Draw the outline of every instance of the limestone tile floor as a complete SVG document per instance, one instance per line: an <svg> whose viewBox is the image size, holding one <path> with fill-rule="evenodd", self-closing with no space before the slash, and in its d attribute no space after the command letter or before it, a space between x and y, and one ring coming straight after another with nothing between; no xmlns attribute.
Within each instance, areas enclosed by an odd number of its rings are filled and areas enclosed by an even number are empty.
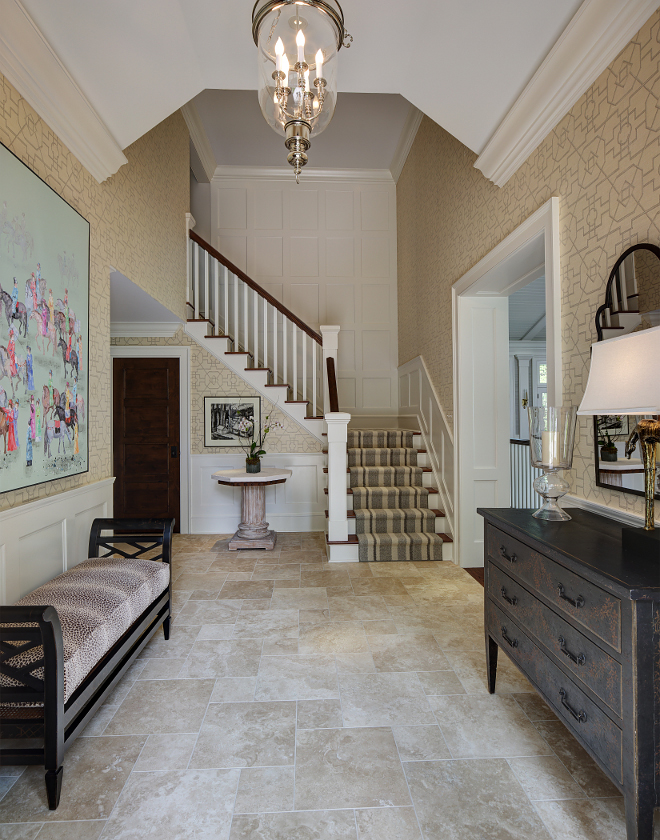
<svg viewBox="0 0 660 840"><path fill-rule="evenodd" d="M508 660L501 655L497 694L488 696L484 679L483 588L463 570L442 562L327 565L322 534L280 534L275 551L228 552L226 536L176 536L174 563L175 617L169 642L158 633L66 756L62 800L56 813L46 810L42 768L0 768L0 840L144 840L167 837L177 840L557 840L625 840L623 801L616 790Z"/></svg>

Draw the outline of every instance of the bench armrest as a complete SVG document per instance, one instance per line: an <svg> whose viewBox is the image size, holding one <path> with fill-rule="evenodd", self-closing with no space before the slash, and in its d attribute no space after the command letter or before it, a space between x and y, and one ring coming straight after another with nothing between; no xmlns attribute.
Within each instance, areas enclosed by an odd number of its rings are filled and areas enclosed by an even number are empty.
<svg viewBox="0 0 660 840"><path fill-rule="evenodd" d="M172 554L172 538L175 519L169 518L154 519L122 518L98 518L93 521L90 532L88 557L102 557L101 549L106 549L105 553L117 554L127 558L134 559L160 546L162 547L161 553L148 559L159 560L171 564ZM101 534L109 531L113 534Z"/></svg>

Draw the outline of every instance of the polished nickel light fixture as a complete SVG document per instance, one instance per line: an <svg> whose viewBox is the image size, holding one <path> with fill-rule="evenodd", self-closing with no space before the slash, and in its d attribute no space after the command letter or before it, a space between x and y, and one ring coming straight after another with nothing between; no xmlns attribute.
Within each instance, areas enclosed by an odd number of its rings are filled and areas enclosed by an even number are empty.
<svg viewBox="0 0 660 840"><path fill-rule="evenodd" d="M288 151L287 161L293 166L297 183L303 166L307 164L312 135L317 136L327 127L334 113L337 96L337 55L342 46L349 47L353 39L345 30L342 6L335 0L257 0L252 13L253 38L258 48L259 78L259 103L266 121L277 133L285 137L285 145Z"/></svg>

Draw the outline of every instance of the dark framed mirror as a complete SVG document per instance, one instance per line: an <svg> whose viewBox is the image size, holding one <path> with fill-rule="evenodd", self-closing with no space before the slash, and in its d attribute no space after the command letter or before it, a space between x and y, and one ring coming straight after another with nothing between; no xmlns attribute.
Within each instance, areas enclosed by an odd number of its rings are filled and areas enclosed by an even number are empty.
<svg viewBox="0 0 660 840"><path fill-rule="evenodd" d="M660 325L660 247L649 243L641 243L627 249L617 260L608 278L604 302L597 310L595 321L598 341L604 340L636 331ZM595 469L597 486L644 497L644 472L639 448L629 460L625 456L625 445L629 435L637 423L637 418L630 416L594 416ZM660 499L660 487L656 476L656 499Z"/></svg>

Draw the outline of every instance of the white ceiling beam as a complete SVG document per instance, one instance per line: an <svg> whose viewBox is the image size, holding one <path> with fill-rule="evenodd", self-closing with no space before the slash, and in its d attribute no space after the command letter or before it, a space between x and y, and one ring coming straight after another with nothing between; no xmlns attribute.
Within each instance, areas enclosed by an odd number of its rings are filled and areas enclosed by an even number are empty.
<svg viewBox="0 0 660 840"><path fill-rule="evenodd" d="M522 336L521 341L529 340L533 340L546 326L546 316L545 314Z"/></svg>
<svg viewBox="0 0 660 840"><path fill-rule="evenodd" d="M311 167L304 167L301 176L301 185L305 182L345 181L369 183L382 183L393 184L392 174L389 169L315 169ZM295 181L293 170L290 166L278 167L269 167L218 165L213 179L216 183L224 181L254 179L254 180Z"/></svg>
<svg viewBox="0 0 660 840"><path fill-rule="evenodd" d="M632 38L660 5L658 0L585 0L574 17L482 151L474 166L499 187L504 185Z"/></svg>
<svg viewBox="0 0 660 840"><path fill-rule="evenodd" d="M115 173L127 160L120 146L46 40L19 0L0 0L0 71L27 101L99 184Z"/></svg>
<svg viewBox="0 0 660 840"><path fill-rule="evenodd" d="M194 103L190 101L180 109L188 128L191 140L200 159L206 178L201 180L211 181L214 176L217 165L209 139ZM199 183L200 179L196 172L195 174Z"/></svg>

